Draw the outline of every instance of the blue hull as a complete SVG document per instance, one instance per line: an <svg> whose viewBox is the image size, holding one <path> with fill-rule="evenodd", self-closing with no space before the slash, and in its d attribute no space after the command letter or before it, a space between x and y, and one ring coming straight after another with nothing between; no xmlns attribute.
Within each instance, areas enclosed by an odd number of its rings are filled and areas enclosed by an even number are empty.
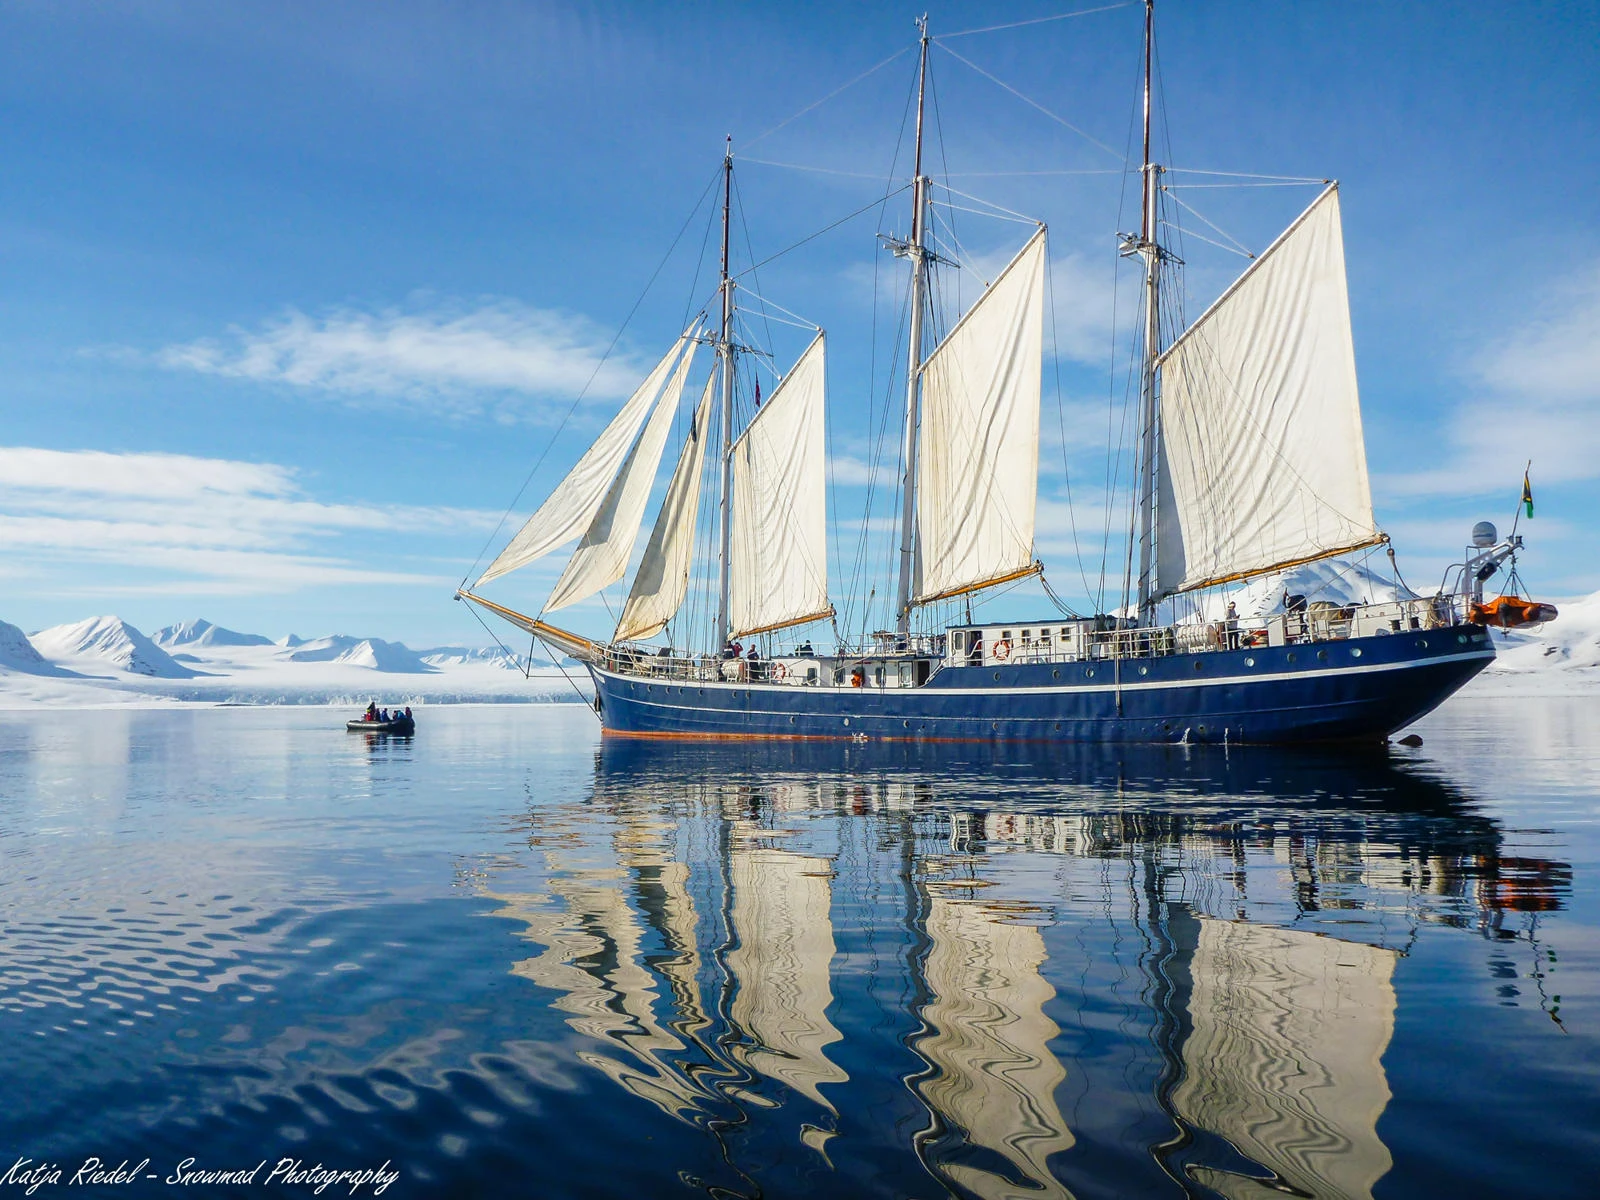
<svg viewBox="0 0 1600 1200"><path fill-rule="evenodd" d="M1106 743L1273 744L1381 739L1431 711L1492 661L1494 652L1484 628L1461 626L1425 632L1155 658L992 666L945 666L919 688L829 687L671 680L619 674L591 666L603 728L611 734L663 737L1035 741Z"/></svg>

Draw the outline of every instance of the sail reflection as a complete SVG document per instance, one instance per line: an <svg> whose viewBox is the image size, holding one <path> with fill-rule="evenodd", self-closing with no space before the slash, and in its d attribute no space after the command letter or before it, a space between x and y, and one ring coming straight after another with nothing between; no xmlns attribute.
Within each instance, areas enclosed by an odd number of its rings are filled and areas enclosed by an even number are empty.
<svg viewBox="0 0 1600 1200"><path fill-rule="evenodd" d="M1568 865L1505 855L1501 829L1454 786L1375 758L1055 754L986 760L979 750L832 749L644 746L604 743L592 791L576 809L527 814L526 835L544 879L532 892L488 892L539 951L510 970L546 991L579 1038L573 1058L639 1100L716 1138L739 1194L759 1192L761 1170L799 1152L817 1169L911 1172L936 1189L971 1197L1069 1196L1077 1157L1148 1121L1150 1188L1175 1179L1226 1196L1368 1197L1393 1164L1377 1128L1391 1096L1383 1061L1396 1025L1405 953L1426 927L1444 926L1497 943L1524 937L1514 922L1561 908L1572 883ZM1150 1081L1142 1109L1117 1115L1090 1102L1105 1043L1083 1012L1112 1012L1123 1037L1115 1077Z"/></svg>

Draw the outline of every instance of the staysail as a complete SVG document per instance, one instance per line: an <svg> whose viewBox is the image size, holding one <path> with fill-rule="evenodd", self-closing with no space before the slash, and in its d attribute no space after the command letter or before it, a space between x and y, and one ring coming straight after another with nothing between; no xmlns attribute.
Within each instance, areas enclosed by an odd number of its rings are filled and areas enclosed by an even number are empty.
<svg viewBox="0 0 1600 1200"><path fill-rule="evenodd" d="M826 474L824 428L825 372L825 335L820 332L733 446L733 513L729 620L735 637L765 631L831 615L826 576Z"/></svg>
<svg viewBox="0 0 1600 1200"><path fill-rule="evenodd" d="M1337 184L1329 186L1269 249L1159 358L1161 446L1157 530L1157 593L1167 595L1266 572L1378 543L1364 449L1348 303Z"/></svg>
<svg viewBox="0 0 1600 1200"><path fill-rule="evenodd" d="M583 534L589 528L656 398L682 351L692 340L693 330L685 332L645 379L605 430L513 539L475 582L478 587L539 559L557 547Z"/></svg>
<svg viewBox="0 0 1600 1200"><path fill-rule="evenodd" d="M918 450L916 603L925 603L1027 573L1033 561L1041 389L1045 230L1039 230L924 363Z"/></svg>
<svg viewBox="0 0 1600 1200"><path fill-rule="evenodd" d="M618 641L648 638L666 626L681 606L687 591L711 406L717 377L714 373L708 380L621 617L614 638Z"/></svg>
<svg viewBox="0 0 1600 1200"><path fill-rule="evenodd" d="M692 342L680 359L644 431L628 455L544 608L548 613L584 599L622 578L625 573L696 348Z"/></svg>

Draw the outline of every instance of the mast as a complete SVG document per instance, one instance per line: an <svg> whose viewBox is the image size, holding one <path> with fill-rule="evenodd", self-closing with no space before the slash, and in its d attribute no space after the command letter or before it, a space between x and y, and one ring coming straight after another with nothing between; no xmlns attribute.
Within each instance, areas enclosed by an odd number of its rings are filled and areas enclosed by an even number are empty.
<svg viewBox="0 0 1600 1200"><path fill-rule="evenodd" d="M897 628L900 644L909 644L911 594L915 549L915 515L917 472L917 437L923 317L926 277L925 224L928 180L922 172L924 102L929 41L926 13L917 21L920 34L920 55L913 188L914 209L911 239L900 248L912 260L912 278L906 407L903 446L902 512L897 603Z"/></svg>
<svg viewBox="0 0 1600 1200"><path fill-rule="evenodd" d="M719 595L717 642L713 649L718 652L730 637L731 522L731 484L733 429L734 353L732 340L733 282L729 273L729 244L732 164L731 134L726 143L724 166L724 201L722 209L721 277L721 321L717 347L722 373L722 430L720 502Z"/></svg>
<svg viewBox="0 0 1600 1200"><path fill-rule="evenodd" d="M1146 0L1143 106L1142 218L1140 238L1134 249L1145 259L1145 323L1141 389L1141 435L1139 488L1138 492L1139 530L1138 604L1141 624L1154 624L1155 613L1154 582L1152 575L1153 539L1156 511L1157 407L1155 365L1159 352L1159 286L1162 251L1157 241L1157 185L1162 168L1150 159L1151 103L1151 83L1153 48L1153 0Z"/></svg>

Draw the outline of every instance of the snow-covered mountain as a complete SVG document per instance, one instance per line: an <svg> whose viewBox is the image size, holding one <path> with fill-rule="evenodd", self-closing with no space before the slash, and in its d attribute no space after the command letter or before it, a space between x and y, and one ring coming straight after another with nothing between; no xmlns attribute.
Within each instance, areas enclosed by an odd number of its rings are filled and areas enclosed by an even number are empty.
<svg viewBox="0 0 1600 1200"><path fill-rule="evenodd" d="M203 619L196 618L162 628L151 635L151 640L157 645L169 650L197 647L224 646L258 646L273 645L272 640L261 635L240 633L223 628Z"/></svg>
<svg viewBox="0 0 1600 1200"><path fill-rule="evenodd" d="M0 620L0 671L11 671L44 676L73 677L74 673L55 666L43 657L20 628Z"/></svg>
<svg viewBox="0 0 1600 1200"><path fill-rule="evenodd" d="M484 647L444 646L417 651L422 661L432 666L441 667L474 663L480 663L520 671L524 664L514 653L510 653L498 646ZM553 665L547 660L535 658L531 660L533 666L548 666Z"/></svg>
<svg viewBox="0 0 1600 1200"><path fill-rule="evenodd" d="M88 674L108 668L129 674L168 679L193 679L197 672L176 661L137 629L116 616L102 616L67 625L56 626L30 635L28 640L46 660Z"/></svg>
<svg viewBox="0 0 1600 1200"><path fill-rule="evenodd" d="M361 639L345 635L334 635L302 642L287 655L288 661L299 663L327 662L349 664L389 673L431 673L435 668L424 661L420 654L401 644L374 638Z"/></svg>

